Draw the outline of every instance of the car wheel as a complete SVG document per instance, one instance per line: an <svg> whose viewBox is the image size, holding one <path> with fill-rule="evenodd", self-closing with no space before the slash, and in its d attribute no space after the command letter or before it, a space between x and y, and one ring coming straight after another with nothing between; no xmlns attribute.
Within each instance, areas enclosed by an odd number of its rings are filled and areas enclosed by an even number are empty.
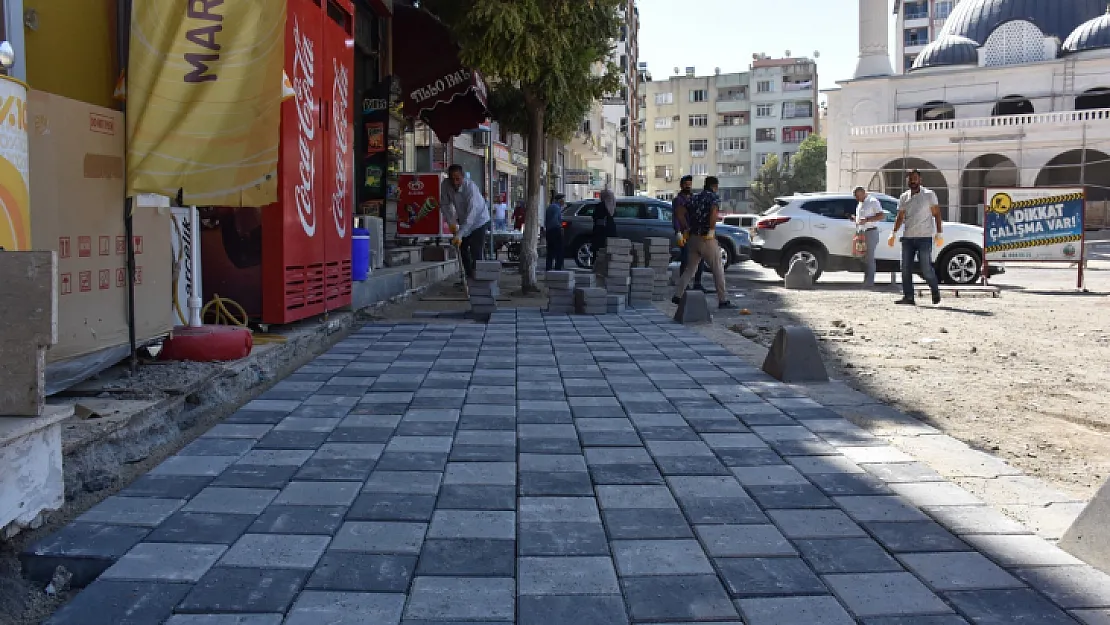
<svg viewBox="0 0 1110 625"><path fill-rule="evenodd" d="M819 279L823 272L823 253L816 246L808 244L803 244L792 248L783 256L783 260L778 274L784 278L794 260L801 260L809 269L813 281L815 282Z"/></svg>
<svg viewBox="0 0 1110 625"><path fill-rule="evenodd" d="M734 255L732 251L731 245L722 239L718 238L717 240L723 269L727 270L733 263Z"/></svg>
<svg viewBox="0 0 1110 625"><path fill-rule="evenodd" d="M960 285L973 284L981 276L982 263L981 256L974 250L967 248L957 248L948 251L943 254L936 265L941 281L949 284Z"/></svg>
<svg viewBox="0 0 1110 625"><path fill-rule="evenodd" d="M593 269L595 255L590 241L586 240L582 240L575 247L575 252L574 256L577 266L583 269Z"/></svg>

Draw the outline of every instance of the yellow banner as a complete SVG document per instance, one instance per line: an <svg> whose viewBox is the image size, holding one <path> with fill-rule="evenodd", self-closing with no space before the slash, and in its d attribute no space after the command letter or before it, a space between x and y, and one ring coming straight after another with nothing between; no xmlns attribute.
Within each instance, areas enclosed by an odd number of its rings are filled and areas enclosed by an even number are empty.
<svg viewBox="0 0 1110 625"><path fill-rule="evenodd" d="M263 206L277 201L277 169L281 112L285 31L285 2L272 0L142 0L134 3L127 80L128 196L151 192L175 197L181 188L185 205Z"/></svg>
<svg viewBox="0 0 1110 625"><path fill-rule="evenodd" d="M0 248L9 251L31 251L31 245L28 168L27 89L25 85L8 77L0 76Z"/></svg>

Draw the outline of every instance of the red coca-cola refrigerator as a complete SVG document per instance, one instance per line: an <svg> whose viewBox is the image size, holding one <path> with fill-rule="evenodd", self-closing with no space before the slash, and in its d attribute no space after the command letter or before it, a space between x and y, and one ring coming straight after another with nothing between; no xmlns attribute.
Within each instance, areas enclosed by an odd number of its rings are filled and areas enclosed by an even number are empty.
<svg viewBox="0 0 1110 625"><path fill-rule="evenodd" d="M278 168L279 199L275 204L259 209L209 209L203 212L205 229L202 235L203 277L207 299L216 294L238 301L251 317L266 324L286 324L351 304L351 240L353 196L353 124L354 8L352 0L287 0L285 71L296 95L283 103Z"/></svg>

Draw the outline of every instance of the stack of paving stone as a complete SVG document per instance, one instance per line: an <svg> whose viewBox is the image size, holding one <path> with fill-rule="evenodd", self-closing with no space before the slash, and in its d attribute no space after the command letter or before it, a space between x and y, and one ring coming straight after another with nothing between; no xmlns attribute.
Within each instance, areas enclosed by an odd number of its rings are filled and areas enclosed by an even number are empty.
<svg viewBox="0 0 1110 625"><path fill-rule="evenodd" d="M475 268L474 277L468 281L471 310L475 318L481 321L488 321L490 317L497 309L497 299L499 295L499 284L501 269L501 261L477 261Z"/></svg>
<svg viewBox="0 0 1110 625"><path fill-rule="evenodd" d="M609 294L607 297L607 312L611 314L619 314L625 312L627 304L627 296Z"/></svg>
<svg viewBox="0 0 1110 625"><path fill-rule="evenodd" d="M576 314L593 315L602 315L608 313L608 294L604 289L600 288L575 288L574 292L575 310Z"/></svg>
<svg viewBox="0 0 1110 625"><path fill-rule="evenodd" d="M569 314L573 313L575 309L574 291L576 282L576 273L569 271L550 271L545 273L545 282L548 288L549 299L548 312L554 313Z"/></svg>
<svg viewBox="0 0 1110 625"><path fill-rule="evenodd" d="M653 270L654 274L653 279L654 288L652 298L657 301L669 299L670 291L670 280L668 269L671 259L671 239L658 237L645 239L645 254L647 261L647 267Z"/></svg>
<svg viewBox="0 0 1110 625"><path fill-rule="evenodd" d="M628 239L610 238L607 242L607 247L598 253L598 257L595 261L595 272L599 275L604 277L617 276L615 277L627 276L632 264L632 243Z"/></svg>
<svg viewBox="0 0 1110 625"><path fill-rule="evenodd" d="M631 286L629 296L629 304L634 307L641 307L649 305L653 299L655 288L654 284L655 280L655 270L650 268L634 268L630 270L631 276Z"/></svg>
<svg viewBox="0 0 1110 625"><path fill-rule="evenodd" d="M632 255L633 259L632 263L632 267L645 267L647 266L645 254L645 245L641 242L632 243Z"/></svg>

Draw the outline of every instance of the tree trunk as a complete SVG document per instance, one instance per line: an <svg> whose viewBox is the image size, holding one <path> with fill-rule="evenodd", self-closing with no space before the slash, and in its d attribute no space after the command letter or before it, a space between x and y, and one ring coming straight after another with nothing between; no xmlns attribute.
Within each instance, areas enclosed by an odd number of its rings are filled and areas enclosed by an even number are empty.
<svg viewBox="0 0 1110 625"><path fill-rule="evenodd" d="M522 290L525 294L538 292L536 273L538 261L538 240L540 224L540 217L543 213L543 191L541 187L541 166L543 159L545 134L544 130L545 104L525 92L525 99L528 110L529 125L528 144L528 163L526 187L527 198L526 215L521 254L520 269L522 280Z"/></svg>

